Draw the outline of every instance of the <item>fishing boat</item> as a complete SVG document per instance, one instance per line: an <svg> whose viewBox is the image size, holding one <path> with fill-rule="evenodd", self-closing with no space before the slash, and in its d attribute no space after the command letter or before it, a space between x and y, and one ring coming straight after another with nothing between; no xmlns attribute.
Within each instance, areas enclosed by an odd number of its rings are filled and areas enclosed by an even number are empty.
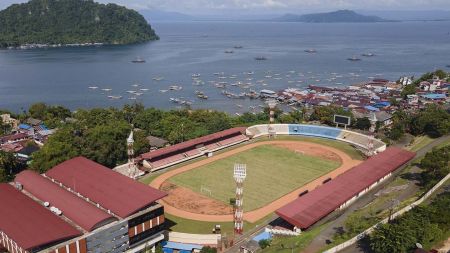
<svg viewBox="0 0 450 253"><path fill-rule="evenodd" d="M375 54L368 52L370 53L364 53L361 55L367 57L371 57L375 56Z"/></svg>
<svg viewBox="0 0 450 253"><path fill-rule="evenodd" d="M191 77L193 78L197 78L201 76L199 73L195 73L197 74L192 74Z"/></svg>
<svg viewBox="0 0 450 253"><path fill-rule="evenodd" d="M142 88L138 90L142 91L148 91L150 89L144 88Z"/></svg>
<svg viewBox="0 0 450 253"><path fill-rule="evenodd" d="M108 96L109 99L122 99L122 96Z"/></svg>
<svg viewBox="0 0 450 253"><path fill-rule="evenodd" d="M165 89L161 90L158 90L162 93L165 93L169 91L167 90L163 90Z"/></svg>
<svg viewBox="0 0 450 253"><path fill-rule="evenodd" d="M267 60L267 58L263 56L258 56L254 58L256 59L254 60L260 61Z"/></svg>
<svg viewBox="0 0 450 253"><path fill-rule="evenodd" d="M236 49L241 49L244 47L240 45L237 45L233 47Z"/></svg>
<svg viewBox="0 0 450 253"><path fill-rule="evenodd" d="M139 57L138 57L130 62L135 63L144 63L147 62L143 59Z"/></svg>
<svg viewBox="0 0 450 253"><path fill-rule="evenodd" d="M163 77L154 77L153 80L157 81L161 81L165 78Z"/></svg>
<svg viewBox="0 0 450 253"><path fill-rule="evenodd" d="M169 90L173 91L177 91L182 90L182 87L177 85L173 85L169 87Z"/></svg>
<svg viewBox="0 0 450 253"><path fill-rule="evenodd" d="M100 90L108 92L112 90L113 89L108 88L104 88Z"/></svg>
<svg viewBox="0 0 450 253"><path fill-rule="evenodd" d="M229 54L231 54L235 52L232 50L225 50L224 53Z"/></svg>
<svg viewBox="0 0 450 253"><path fill-rule="evenodd" d="M96 86L91 86L87 88L94 90L99 88Z"/></svg>
<svg viewBox="0 0 450 253"><path fill-rule="evenodd" d="M352 61L361 61L361 59L356 57L357 56L352 56L351 58L347 58L347 60Z"/></svg>
<svg viewBox="0 0 450 253"><path fill-rule="evenodd" d="M318 52L314 49L307 49L303 51L306 51L304 52L310 53L314 53Z"/></svg>

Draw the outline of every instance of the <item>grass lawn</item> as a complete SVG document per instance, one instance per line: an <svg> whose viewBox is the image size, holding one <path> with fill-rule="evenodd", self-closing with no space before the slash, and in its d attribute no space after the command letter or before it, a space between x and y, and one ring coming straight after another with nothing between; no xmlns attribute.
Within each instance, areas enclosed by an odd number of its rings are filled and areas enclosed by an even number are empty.
<svg viewBox="0 0 450 253"><path fill-rule="evenodd" d="M415 152L421 149L433 141L434 139L429 137L425 135L423 136L419 136L415 138L414 139L413 143L408 147L408 150Z"/></svg>
<svg viewBox="0 0 450 253"><path fill-rule="evenodd" d="M210 234L215 225L221 225L222 234L226 233L229 235L233 234L234 228L234 222L206 222L186 219L171 215L167 213L165 215L166 219L173 223L170 229L171 231L187 233L200 234ZM251 223L244 221L244 231L248 231L263 223L268 221L272 215L270 215L254 223Z"/></svg>
<svg viewBox="0 0 450 253"><path fill-rule="evenodd" d="M327 173L335 169L340 166L339 162L329 160L321 159L317 157L299 154L291 150L285 148L269 145L263 145L198 168L178 175L170 179L170 182L180 186L186 187L196 192L200 193L201 186L206 187L212 191L211 197L228 204L230 199L235 196L235 184L233 178L233 167L235 163L242 163L247 164L247 177L244 183L244 210L247 211L253 210L263 206L313 180L318 177Z"/></svg>
<svg viewBox="0 0 450 253"><path fill-rule="evenodd" d="M326 228L327 224L325 224L315 227L310 230L304 231L298 236L292 237L282 237L274 238L270 246L262 251L262 253L283 253L300 252L304 249L311 243L314 238L318 236L323 229Z"/></svg>

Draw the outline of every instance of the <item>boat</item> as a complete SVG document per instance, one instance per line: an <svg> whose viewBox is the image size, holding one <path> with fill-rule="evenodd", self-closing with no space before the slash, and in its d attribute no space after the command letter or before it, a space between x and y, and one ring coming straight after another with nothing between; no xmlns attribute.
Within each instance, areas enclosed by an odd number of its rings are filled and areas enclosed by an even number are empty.
<svg viewBox="0 0 450 253"><path fill-rule="evenodd" d="M267 58L263 56L258 56L254 58L256 59L254 60L260 61L267 60Z"/></svg>
<svg viewBox="0 0 450 253"><path fill-rule="evenodd" d="M169 91L167 90L161 89L163 90L158 90L162 93L165 93Z"/></svg>
<svg viewBox="0 0 450 253"><path fill-rule="evenodd" d="M130 97L127 99L132 100L136 100L138 98L134 97Z"/></svg>
<svg viewBox="0 0 450 253"><path fill-rule="evenodd" d="M150 89L144 88L142 88L138 90L142 91L148 91Z"/></svg>
<svg viewBox="0 0 450 253"><path fill-rule="evenodd" d="M153 80L157 81L161 81L165 78L163 77L154 77Z"/></svg>
<svg viewBox="0 0 450 253"><path fill-rule="evenodd" d="M130 62L135 63L144 63L147 62L143 59L139 57L138 57Z"/></svg>
<svg viewBox="0 0 450 253"><path fill-rule="evenodd" d="M307 49L303 51L306 51L304 52L310 53L314 53L318 52L314 49Z"/></svg>
<svg viewBox="0 0 450 253"><path fill-rule="evenodd" d="M368 57L372 57L376 55L372 53L363 53L362 56Z"/></svg>
<svg viewBox="0 0 450 253"><path fill-rule="evenodd" d="M224 53L231 54L235 52L232 50L225 50Z"/></svg>
<svg viewBox="0 0 450 253"><path fill-rule="evenodd" d="M361 59L356 57L357 56L352 56L351 58L347 58L347 60L352 61L361 61Z"/></svg>
<svg viewBox="0 0 450 253"><path fill-rule="evenodd" d="M122 99L122 96L108 96L109 99Z"/></svg>
<svg viewBox="0 0 450 253"><path fill-rule="evenodd" d="M240 45L237 45L233 47L236 49L241 49L244 47Z"/></svg>
<svg viewBox="0 0 450 253"><path fill-rule="evenodd" d="M99 88L96 86L91 86L87 88L94 90Z"/></svg>
<svg viewBox="0 0 450 253"><path fill-rule="evenodd" d="M201 75L197 73L198 74L194 74L190 75L194 78L197 78L201 76Z"/></svg>
<svg viewBox="0 0 450 253"><path fill-rule="evenodd" d="M105 91L107 91L108 92L112 90L113 89L108 88L104 88L100 90Z"/></svg>
<svg viewBox="0 0 450 253"><path fill-rule="evenodd" d="M169 87L169 90L176 91L182 90L182 87L177 85L173 85Z"/></svg>
<svg viewBox="0 0 450 253"><path fill-rule="evenodd" d="M137 92L133 90L129 90L125 92L131 94L133 94Z"/></svg>

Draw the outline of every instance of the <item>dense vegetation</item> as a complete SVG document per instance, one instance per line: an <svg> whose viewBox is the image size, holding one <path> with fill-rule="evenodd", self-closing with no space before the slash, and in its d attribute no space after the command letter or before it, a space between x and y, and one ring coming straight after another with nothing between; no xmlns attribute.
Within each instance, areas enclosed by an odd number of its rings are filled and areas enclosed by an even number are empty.
<svg viewBox="0 0 450 253"><path fill-rule="evenodd" d="M450 199L450 192L445 192L435 198L431 204L419 206L390 223L377 227L370 237L370 246L373 252L379 253L392 252L390 253L412 252L416 247L416 243L419 243L428 249L437 243L447 238L450 234L450 217L449 213Z"/></svg>
<svg viewBox="0 0 450 253"><path fill-rule="evenodd" d="M57 44L90 43L124 44L144 42L158 38L154 31L144 18L138 12L113 4L106 5L97 3L91 0L32 0L24 4L15 4L0 12L0 47L15 46L26 44Z"/></svg>
<svg viewBox="0 0 450 253"><path fill-rule="evenodd" d="M433 149L432 151L427 153L420 163L420 167L424 170L421 176L422 185L427 188L430 188L443 178L450 173L450 145L448 145L438 149Z"/></svg>
<svg viewBox="0 0 450 253"><path fill-rule="evenodd" d="M6 182L10 181L13 177L15 172L19 171L18 170L21 166L17 161L14 155L15 154L5 152L1 150L0 151L0 182Z"/></svg>

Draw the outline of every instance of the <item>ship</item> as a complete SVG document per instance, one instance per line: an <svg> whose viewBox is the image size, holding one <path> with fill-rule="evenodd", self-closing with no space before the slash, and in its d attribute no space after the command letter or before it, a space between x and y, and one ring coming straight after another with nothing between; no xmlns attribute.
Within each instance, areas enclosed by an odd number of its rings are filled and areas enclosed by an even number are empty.
<svg viewBox="0 0 450 253"><path fill-rule="evenodd" d="M130 62L135 63L144 63L147 62L143 59L139 57L138 57Z"/></svg>
<svg viewBox="0 0 450 253"><path fill-rule="evenodd" d="M357 56L352 56L351 58L347 58L347 60L352 61L361 61L361 59L356 57Z"/></svg>

